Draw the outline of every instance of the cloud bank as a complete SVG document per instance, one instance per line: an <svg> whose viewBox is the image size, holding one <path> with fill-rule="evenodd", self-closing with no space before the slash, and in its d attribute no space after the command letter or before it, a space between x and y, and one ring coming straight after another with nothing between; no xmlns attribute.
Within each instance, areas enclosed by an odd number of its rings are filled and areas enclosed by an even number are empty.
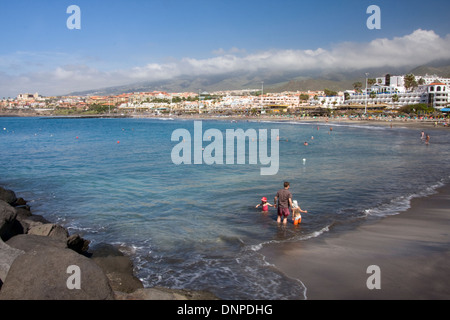
<svg viewBox="0 0 450 320"><path fill-rule="evenodd" d="M305 72L321 70L335 71L344 70L355 70L367 68L386 67L419 66L435 60L448 59L450 50L450 34L442 38L433 31L419 29L408 35L390 39L382 38L366 43L355 43L349 42L341 43L328 50L320 48L309 50L270 50L253 53L248 53L244 50L234 48L228 51L220 49L214 51L215 56L205 59L199 59L188 57L166 63L153 63L128 69L109 71L103 71L93 66L89 66L85 63L76 64L71 56L71 64L63 64L63 59L59 53L58 65L48 69L37 68L28 72L12 75L2 70L5 65L11 58L0 57L0 96L14 96L21 92L38 92L45 95L55 95L78 91L122 85L143 81L158 81L169 80L183 75L196 76L212 76L235 72L256 72L260 71L293 72ZM15 66L26 63L17 57L14 61Z"/></svg>

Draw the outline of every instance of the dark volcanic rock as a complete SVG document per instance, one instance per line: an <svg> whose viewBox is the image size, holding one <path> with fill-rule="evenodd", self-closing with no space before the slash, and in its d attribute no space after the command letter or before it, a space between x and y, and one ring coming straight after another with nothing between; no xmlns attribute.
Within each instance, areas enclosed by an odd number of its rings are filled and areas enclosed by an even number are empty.
<svg viewBox="0 0 450 320"><path fill-rule="evenodd" d="M4 201L11 205L14 204L17 200L17 198L14 191L2 188L4 187L0 187L0 200Z"/></svg>
<svg viewBox="0 0 450 320"><path fill-rule="evenodd" d="M32 234L36 235L47 236L53 238L60 239L66 241L69 235L68 231L63 227L56 224L48 223L50 224L46 224L38 225L33 227L28 230L28 234Z"/></svg>
<svg viewBox="0 0 450 320"><path fill-rule="evenodd" d="M21 234L13 237L6 242L6 244L14 248L22 250L26 252L30 251L40 246L49 247L55 247L63 249L67 247L67 242L60 239L56 239L45 236L34 235L26 234Z"/></svg>
<svg viewBox="0 0 450 320"><path fill-rule="evenodd" d="M0 280L2 284L4 282L9 271L10 267L13 262L19 255L24 254L24 251L10 246L5 243L0 239Z"/></svg>
<svg viewBox="0 0 450 320"><path fill-rule="evenodd" d="M107 300L114 299L114 294L112 290L107 277L97 264L91 260L69 249L39 245L17 257L12 264L0 292L0 300ZM73 278L71 277L78 273L71 270L72 265L78 267L80 278L79 276L80 289L72 289L70 284Z"/></svg>
<svg viewBox="0 0 450 320"><path fill-rule="evenodd" d="M88 251L90 242L77 234L69 235L67 229L61 226L50 222L41 216L32 214L30 208L22 198L17 199L15 193L0 187L0 300L166 300L213 300L218 298L207 292L184 290L174 290L162 288L143 288L142 282L134 276L133 264L130 258L126 256L115 246L103 243L96 245L93 249ZM79 283L81 288L73 287L74 283Z"/></svg>
<svg viewBox="0 0 450 320"><path fill-rule="evenodd" d="M109 244L100 243L92 251L91 259L100 266L107 276L114 291L118 291L128 293L135 291L137 289L143 288L141 281L133 275L133 264L129 257L127 257L115 247Z"/></svg>
<svg viewBox="0 0 450 320"><path fill-rule="evenodd" d="M67 246L71 249L81 254L82 254L86 253L89 248L90 241L82 238L80 235L76 234L72 235L67 238Z"/></svg>
<svg viewBox="0 0 450 320"><path fill-rule="evenodd" d="M0 237L3 241L7 240L16 234L17 234L17 228L19 224L16 219L17 213L15 209L10 205L6 202L0 199Z"/></svg>

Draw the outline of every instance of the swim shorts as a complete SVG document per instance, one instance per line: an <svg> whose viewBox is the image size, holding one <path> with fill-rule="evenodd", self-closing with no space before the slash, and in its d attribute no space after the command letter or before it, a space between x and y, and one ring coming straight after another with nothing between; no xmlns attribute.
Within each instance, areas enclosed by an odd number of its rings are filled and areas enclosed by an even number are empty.
<svg viewBox="0 0 450 320"><path fill-rule="evenodd" d="M290 214L289 208L286 208L278 207L278 216L281 216L288 217Z"/></svg>

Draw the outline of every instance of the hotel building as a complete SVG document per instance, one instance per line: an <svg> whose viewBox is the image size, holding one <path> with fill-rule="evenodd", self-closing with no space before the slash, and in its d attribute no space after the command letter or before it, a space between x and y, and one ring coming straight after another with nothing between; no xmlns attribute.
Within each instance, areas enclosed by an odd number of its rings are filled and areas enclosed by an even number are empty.
<svg viewBox="0 0 450 320"><path fill-rule="evenodd" d="M427 104L439 110L448 106L450 102L449 97L450 78L440 78L436 76L427 76L422 77L416 76L416 82L423 83L412 90L406 90L405 85L404 76L396 76L376 78L375 84L366 90L367 92L358 93L353 91L347 91L348 95L345 101L345 105L363 105L367 103L369 105L386 105L392 108L398 108L407 105L419 104L420 103ZM419 82L420 78L423 80Z"/></svg>

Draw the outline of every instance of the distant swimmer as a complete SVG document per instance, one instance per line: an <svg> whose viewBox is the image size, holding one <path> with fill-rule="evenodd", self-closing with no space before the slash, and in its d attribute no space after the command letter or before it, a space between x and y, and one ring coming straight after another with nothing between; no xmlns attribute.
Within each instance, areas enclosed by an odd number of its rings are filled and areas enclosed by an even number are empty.
<svg viewBox="0 0 450 320"><path fill-rule="evenodd" d="M425 138L425 134L423 130L421 133L421 139L424 140Z"/></svg>
<svg viewBox="0 0 450 320"><path fill-rule="evenodd" d="M427 145L429 145L430 137L427 133L425 143Z"/></svg>
<svg viewBox="0 0 450 320"><path fill-rule="evenodd" d="M306 146L308 146L309 145L307 141L305 141L304 144Z"/></svg>
<svg viewBox="0 0 450 320"><path fill-rule="evenodd" d="M286 138L281 138L278 136L277 135L276 140L279 141L284 142L282 141L288 142L289 141L288 138L284 139Z"/></svg>

